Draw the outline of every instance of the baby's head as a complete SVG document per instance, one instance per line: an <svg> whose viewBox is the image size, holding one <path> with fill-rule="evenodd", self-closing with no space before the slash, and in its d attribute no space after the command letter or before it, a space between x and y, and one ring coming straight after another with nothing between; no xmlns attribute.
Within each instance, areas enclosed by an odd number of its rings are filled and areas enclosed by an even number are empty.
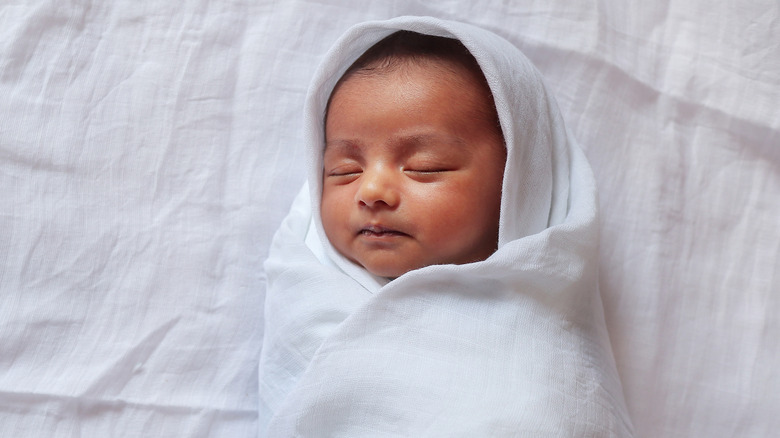
<svg viewBox="0 0 780 438"><path fill-rule="evenodd" d="M344 256L378 276L395 278L411 270L434 264L461 264L484 260L497 249L501 192L506 153L503 138L491 92L475 59L457 40L402 31L389 36L372 47L351 66L335 86L326 110L324 164L321 215L324 230L330 242Z"/></svg>

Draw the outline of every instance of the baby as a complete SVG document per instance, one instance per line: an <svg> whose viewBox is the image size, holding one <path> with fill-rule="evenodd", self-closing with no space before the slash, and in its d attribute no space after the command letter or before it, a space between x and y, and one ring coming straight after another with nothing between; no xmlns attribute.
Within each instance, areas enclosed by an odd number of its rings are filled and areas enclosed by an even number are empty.
<svg viewBox="0 0 780 438"><path fill-rule="evenodd" d="M426 17L400 17L386 21L362 23L349 30L326 56L309 89L305 114L308 181L274 238L265 267L268 282L264 312L264 335L259 366L259 436L361 437L366 436L631 436L631 427L611 353L598 290L598 221L595 183L587 161L568 130L538 71L514 45L492 33L469 25Z"/></svg>
<svg viewBox="0 0 780 438"><path fill-rule="evenodd" d="M331 95L326 114L321 219L327 238L341 254L377 276L394 278L412 270L435 264L463 264L487 259L497 248L502 179L506 158L506 148L490 90L475 59L458 40L400 30L377 43L355 62L340 79Z"/></svg>

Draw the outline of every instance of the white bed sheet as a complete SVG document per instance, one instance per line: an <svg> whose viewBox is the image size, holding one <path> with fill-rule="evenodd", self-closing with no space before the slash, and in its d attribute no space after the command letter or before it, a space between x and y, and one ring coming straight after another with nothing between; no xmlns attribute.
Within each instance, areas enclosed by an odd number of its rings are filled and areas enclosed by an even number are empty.
<svg viewBox="0 0 780 438"><path fill-rule="evenodd" d="M467 21L493 30L521 47L549 80L567 121L588 154L599 184L602 210L601 282L613 344L628 403L639 437L770 436L780 429L780 342L780 5L773 0L736 4L691 1L570 3L561 0L528 4L500 1L308 1L56 2L11 0L0 5L0 327L0 436L235 436L256 435L257 361L262 345L263 266L270 239L303 180L301 133L303 96L315 66L328 47L354 22L411 14Z"/></svg>

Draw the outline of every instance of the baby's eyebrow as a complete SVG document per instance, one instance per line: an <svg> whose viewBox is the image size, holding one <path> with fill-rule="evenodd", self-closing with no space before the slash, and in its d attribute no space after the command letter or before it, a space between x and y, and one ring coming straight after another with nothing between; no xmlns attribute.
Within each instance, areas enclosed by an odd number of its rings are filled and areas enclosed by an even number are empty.
<svg viewBox="0 0 780 438"><path fill-rule="evenodd" d="M339 152L343 154L353 155L359 153L361 149L360 145L357 141L342 139L326 141L323 150L326 151Z"/></svg>
<svg viewBox="0 0 780 438"><path fill-rule="evenodd" d="M397 142L400 145L409 148L423 148L428 146L445 145L454 145L466 147L466 142L457 135L433 133L421 133L404 136L400 136L393 142Z"/></svg>
<svg viewBox="0 0 780 438"><path fill-rule="evenodd" d="M410 151L441 146L450 146L455 145L459 147L467 147L467 142L457 135L437 133L424 132L422 133L400 134L391 138L387 145L401 150ZM333 139L325 142L323 152L335 153L340 155L353 156L360 155L363 150L363 145L360 141L351 139Z"/></svg>

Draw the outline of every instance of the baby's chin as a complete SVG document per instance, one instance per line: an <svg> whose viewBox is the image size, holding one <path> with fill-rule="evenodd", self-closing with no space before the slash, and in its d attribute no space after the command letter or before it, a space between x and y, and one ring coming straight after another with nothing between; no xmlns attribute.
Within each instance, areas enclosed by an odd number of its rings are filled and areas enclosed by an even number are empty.
<svg viewBox="0 0 780 438"><path fill-rule="evenodd" d="M393 280L409 272L431 265L431 263L427 264L421 264L387 263L389 262L379 263L363 262L352 260L356 263L361 266L373 275Z"/></svg>

